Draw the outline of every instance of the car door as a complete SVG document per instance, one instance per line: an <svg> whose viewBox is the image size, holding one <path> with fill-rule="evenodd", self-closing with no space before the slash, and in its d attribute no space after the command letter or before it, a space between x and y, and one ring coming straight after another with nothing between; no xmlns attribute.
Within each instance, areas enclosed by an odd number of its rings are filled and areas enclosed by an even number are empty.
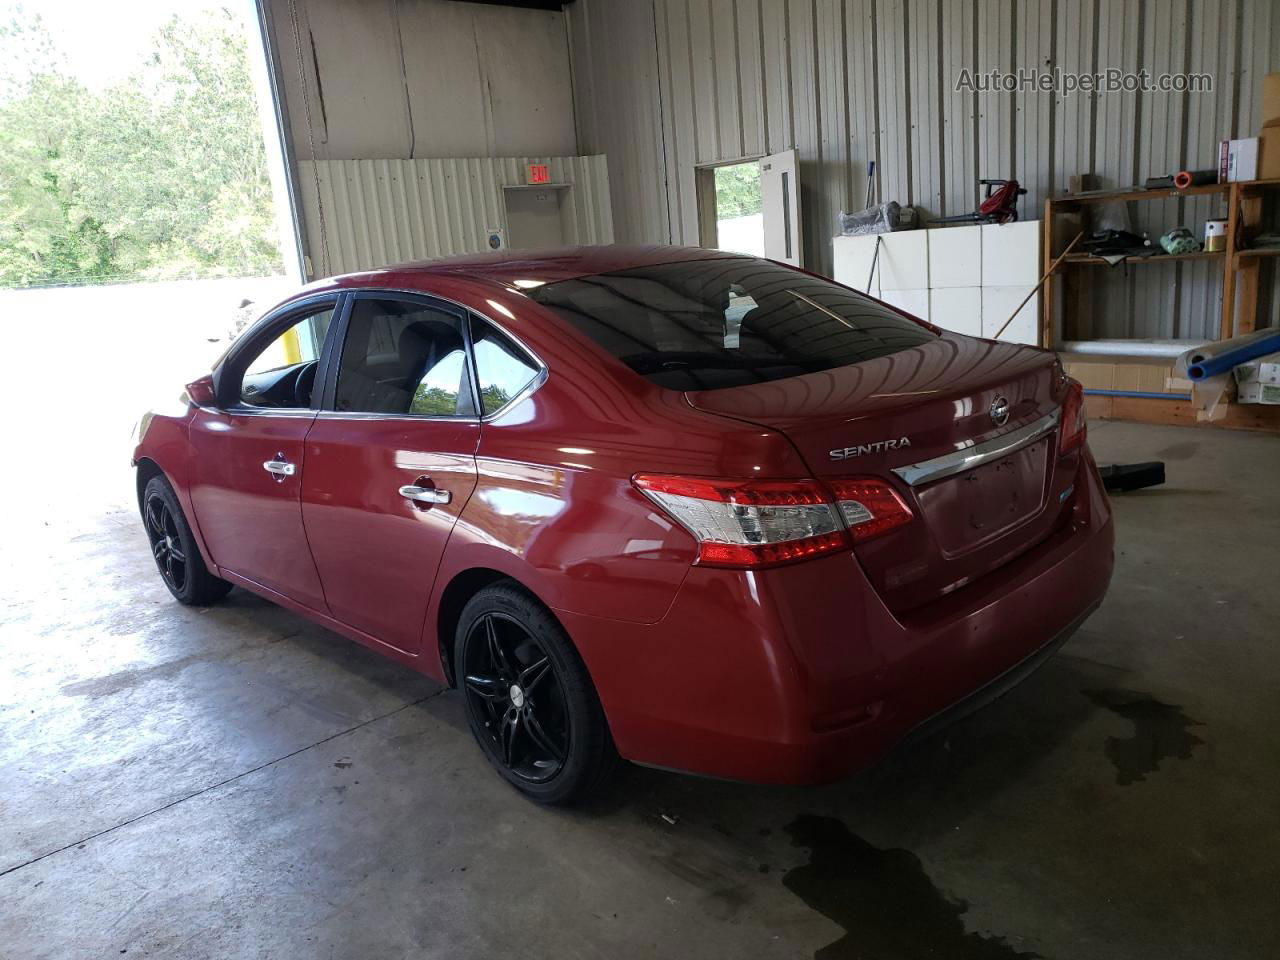
<svg viewBox="0 0 1280 960"><path fill-rule="evenodd" d="M471 380L465 310L432 298L385 292L356 292L334 350L335 362L324 387L324 406L307 436L302 497L303 519L331 612L337 619L399 650L416 654L436 573L453 527L476 485L475 454L481 429Z"/></svg>
<svg viewBox="0 0 1280 960"><path fill-rule="evenodd" d="M319 383L326 350L337 325L332 322L342 298L328 295L288 306L277 316L254 328L230 350L218 370L218 408L196 410L189 433L196 466L191 490L192 508L214 562L222 569L318 611L327 610L319 576L303 528L300 499L305 470L303 441L315 418L319 399L314 384Z"/></svg>

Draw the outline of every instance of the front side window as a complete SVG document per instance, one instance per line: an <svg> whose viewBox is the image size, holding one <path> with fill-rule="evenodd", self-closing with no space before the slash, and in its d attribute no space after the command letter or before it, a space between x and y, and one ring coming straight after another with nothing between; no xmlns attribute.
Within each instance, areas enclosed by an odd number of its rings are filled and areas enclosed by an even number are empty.
<svg viewBox="0 0 1280 960"><path fill-rule="evenodd" d="M489 323L473 317L471 331L482 409L486 416L495 413L522 392L539 373L538 365L521 349Z"/></svg>
<svg viewBox="0 0 1280 960"><path fill-rule="evenodd" d="M474 416L474 411L466 369L466 353L460 317L422 303L391 299L358 298L354 301L339 365L334 406L337 411L430 416Z"/></svg>
<svg viewBox="0 0 1280 960"><path fill-rule="evenodd" d="M240 397L243 403L254 407L277 408L310 408L319 359L333 315L333 305L327 304L322 308L305 315L263 348L249 361L242 379Z"/></svg>
<svg viewBox="0 0 1280 960"><path fill-rule="evenodd" d="M724 258L663 264L551 283L527 292L636 373L665 388L695 391L760 383L849 365L893 354L936 339L930 329L846 288L788 268L753 258Z"/></svg>

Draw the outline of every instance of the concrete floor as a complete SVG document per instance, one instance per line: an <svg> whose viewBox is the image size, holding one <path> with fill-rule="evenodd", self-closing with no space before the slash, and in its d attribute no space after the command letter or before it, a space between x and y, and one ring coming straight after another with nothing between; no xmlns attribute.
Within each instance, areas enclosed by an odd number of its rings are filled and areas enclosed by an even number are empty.
<svg viewBox="0 0 1280 960"><path fill-rule="evenodd" d="M583 811L542 810L523 800L489 771L467 733L458 696L240 590L213 609L182 609L163 591L120 478L70 492L37 475L24 496L4 499L0 583L0 957L342 958L487 957L518 951L529 957L1122 958L1274 957L1280 932L1280 696L1278 441L1239 433L1094 422L1091 439L1100 460L1165 458L1168 486L1117 497L1119 565L1110 597L1081 633L1031 680L985 711L848 782L821 789L758 788L631 769L608 801Z"/></svg>

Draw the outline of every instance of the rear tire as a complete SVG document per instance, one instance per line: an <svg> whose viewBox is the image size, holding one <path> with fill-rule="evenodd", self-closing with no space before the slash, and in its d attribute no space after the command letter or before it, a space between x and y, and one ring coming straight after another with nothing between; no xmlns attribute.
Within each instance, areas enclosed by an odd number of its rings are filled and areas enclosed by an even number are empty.
<svg viewBox="0 0 1280 960"><path fill-rule="evenodd" d="M141 505L143 522L157 567L166 586L175 599L186 605L203 606L221 599L231 590L232 584L213 575L206 566L172 487L164 476L156 475L144 487Z"/></svg>
<svg viewBox="0 0 1280 960"><path fill-rule="evenodd" d="M455 640L455 673L473 735L489 762L505 780L534 801L544 804L579 803L602 789L620 763L597 694L583 662L565 632L548 611L514 583L489 586L472 597L461 613Z"/></svg>

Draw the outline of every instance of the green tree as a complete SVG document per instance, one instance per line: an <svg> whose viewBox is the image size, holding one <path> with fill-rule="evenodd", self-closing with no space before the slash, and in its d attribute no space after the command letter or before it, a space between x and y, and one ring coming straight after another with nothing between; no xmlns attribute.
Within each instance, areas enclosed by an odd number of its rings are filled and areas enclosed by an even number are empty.
<svg viewBox="0 0 1280 960"><path fill-rule="evenodd" d="M752 162L715 168L716 209L717 219L729 219L761 213L762 207L759 164Z"/></svg>
<svg viewBox="0 0 1280 960"><path fill-rule="evenodd" d="M0 76L0 286L179 276L257 275L278 272L281 267L270 188L243 27L232 12L224 8L171 19L156 35L150 56L129 79L98 95L70 76L38 17L17 8L8 25L0 29L0 60L7 64Z"/></svg>

